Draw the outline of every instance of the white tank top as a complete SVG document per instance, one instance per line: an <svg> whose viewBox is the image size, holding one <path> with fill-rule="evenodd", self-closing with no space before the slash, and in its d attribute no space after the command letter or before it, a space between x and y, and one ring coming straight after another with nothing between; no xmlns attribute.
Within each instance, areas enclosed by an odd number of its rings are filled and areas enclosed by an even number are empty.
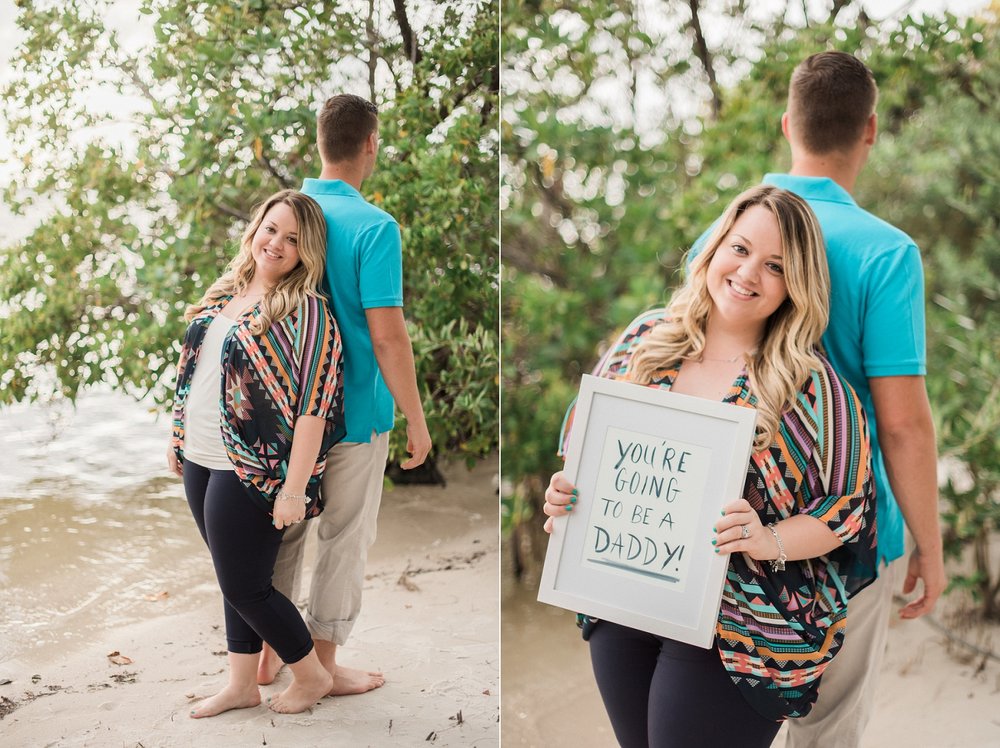
<svg viewBox="0 0 1000 748"><path fill-rule="evenodd" d="M222 348L227 332L240 321L227 317L220 312L212 321L206 331L200 349L185 408L184 458L202 467L219 470L233 470L233 466L227 455L221 435L221 410L220 405L222 372L221 365Z"/></svg>

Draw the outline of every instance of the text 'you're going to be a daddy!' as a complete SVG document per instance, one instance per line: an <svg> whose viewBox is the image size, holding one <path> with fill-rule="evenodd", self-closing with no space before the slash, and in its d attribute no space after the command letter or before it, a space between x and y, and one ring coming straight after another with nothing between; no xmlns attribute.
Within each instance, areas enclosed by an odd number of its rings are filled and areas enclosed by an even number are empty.
<svg viewBox="0 0 1000 748"><path fill-rule="evenodd" d="M670 439L612 427L607 429L600 459L584 552L584 559L627 575L642 575L662 580L678 591L684 588L690 552L685 558L685 551L696 538L697 526L712 450Z"/></svg>

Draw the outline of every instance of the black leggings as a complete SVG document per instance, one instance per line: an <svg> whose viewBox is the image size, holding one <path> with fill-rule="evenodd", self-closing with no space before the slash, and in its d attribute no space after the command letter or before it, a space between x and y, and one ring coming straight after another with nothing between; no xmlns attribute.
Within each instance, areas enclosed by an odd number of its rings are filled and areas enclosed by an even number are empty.
<svg viewBox="0 0 1000 748"><path fill-rule="evenodd" d="M623 748L715 747L768 748L782 725L764 718L750 707L728 675L715 648L704 649L600 620L589 639L592 663L598 686L617 739Z"/></svg>
<svg viewBox="0 0 1000 748"><path fill-rule="evenodd" d="M233 470L209 470L186 460L183 465L183 481L188 502L199 530L210 551L219 584L223 594L228 652L254 655L262 650L262 641L267 641L284 662L292 664L307 656L313 646L311 637L295 605L272 586L274 565L284 532L276 530L269 515L253 503Z"/></svg>

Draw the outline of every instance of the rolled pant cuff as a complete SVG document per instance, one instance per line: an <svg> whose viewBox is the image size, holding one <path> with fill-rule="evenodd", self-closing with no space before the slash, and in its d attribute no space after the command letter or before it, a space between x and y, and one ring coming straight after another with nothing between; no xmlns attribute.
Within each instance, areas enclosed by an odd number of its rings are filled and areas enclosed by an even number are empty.
<svg viewBox="0 0 1000 748"><path fill-rule="evenodd" d="M308 643L286 657L279 654L283 662L289 665L297 663L308 655L313 649L313 643L311 638Z"/></svg>
<svg viewBox="0 0 1000 748"><path fill-rule="evenodd" d="M306 615L306 625L313 639L321 641L326 641L331 642L339 646L346 644L354 625L355 620L342 620L330 622L321 622L317 620L310 615Z"/></svg>

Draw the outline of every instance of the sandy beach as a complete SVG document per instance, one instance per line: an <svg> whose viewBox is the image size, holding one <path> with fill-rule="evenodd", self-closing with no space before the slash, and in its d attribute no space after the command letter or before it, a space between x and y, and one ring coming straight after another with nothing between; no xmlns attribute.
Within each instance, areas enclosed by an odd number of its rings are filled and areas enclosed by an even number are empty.
<svg viewBox="0 0 1000 748"><path fill-rule="evenodd" d="M874 715L862 743L863 748L1000 748L1000 661L975 654L954 643L924 620L902 621L895 615L891 618L887 652L882 666ZM536 748L604 748L617 745L593 678L586 644L581 640L572 613L535 602L535 590L505 580L503 590L503 748L528 747ZM934 617L956 636L1000 656L1000 625L973 624L962 612L962 600L958 593L940 602ZM782 729L771 748L783 748L786 740Z"/></svg>
<svg viewBox="0 0 1000 748"><path fill-rule="evenodd" d="M302 715L278 715L263 706L230 712L211 719L193 720L188 715L192 703L217 691L225 681L225 644L221 604L207 551L185 538L188 558L172 587L170 574L159 572L132 588L131 624L107 627L85 614L59 643L21 647L0 663L0 731L7 746L324 746L497 746L499 742L499 630L498 542L494 458L469 471L462 464L444 467L449 486L398 487L384 494L377 540L369 560L363 612L340 659L346 665L382 669L387 680L385 687L363 695L325 699ZM285 688L291 676L283 670L274 685L261 688L264 697ZM132 661L116 665L108 655L114 651ZM27 587L30 594L45 595L44 586Z"/></svg>

